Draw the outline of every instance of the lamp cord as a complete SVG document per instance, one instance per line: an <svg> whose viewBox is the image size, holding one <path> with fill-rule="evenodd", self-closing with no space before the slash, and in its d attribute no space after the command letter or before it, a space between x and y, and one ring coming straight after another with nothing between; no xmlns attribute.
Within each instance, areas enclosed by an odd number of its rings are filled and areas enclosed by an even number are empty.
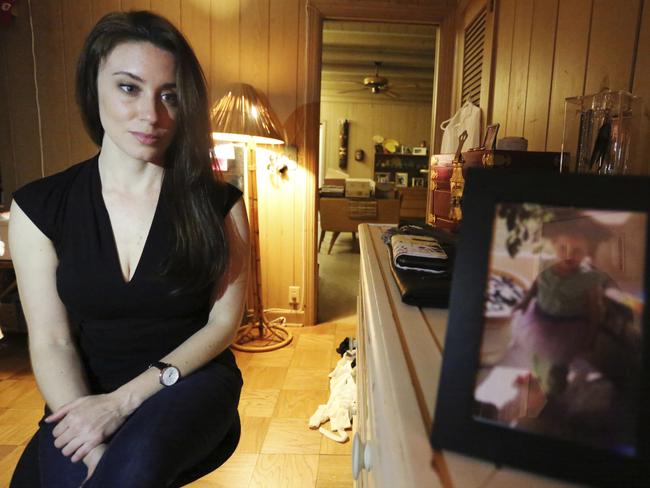
<svg viewBox="0 0 650 488"><path fill-rule="evenodd" d="M44 165L44 160L43 139L42 126L41 109L39 99L39 90L37 76L37 68L35 46L35 42L33 18L31 0L28 0L28 6L30 26L31 42L31 48L33 64L33 69L35 92L35 100L36 104L38 125L40 158L41 176L45 178Z"/></svg>

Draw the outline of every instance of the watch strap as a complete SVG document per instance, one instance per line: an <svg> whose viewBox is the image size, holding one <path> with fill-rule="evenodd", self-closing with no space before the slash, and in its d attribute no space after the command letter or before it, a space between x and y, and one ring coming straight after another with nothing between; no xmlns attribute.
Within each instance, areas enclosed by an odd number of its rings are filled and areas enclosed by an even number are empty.
<svg viewBox="0 0 650 488"><path fill-rule="evenodd" d="M150 368L154 367L162 371L164 369L173 365L164 362L162 361L157 361L153 363L152 363L147 367Z"/></svg>

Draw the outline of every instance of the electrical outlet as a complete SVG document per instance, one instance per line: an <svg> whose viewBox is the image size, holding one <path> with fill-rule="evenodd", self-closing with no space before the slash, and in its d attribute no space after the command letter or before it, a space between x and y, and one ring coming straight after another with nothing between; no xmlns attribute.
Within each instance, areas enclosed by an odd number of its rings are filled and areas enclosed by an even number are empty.
<svg viewBox="0 0 650 488"><path fill-rule="evenodd" d="M297 304L299 301L300 287L298 286L290 286L289 289L289 303L292 304Z"/></svg>

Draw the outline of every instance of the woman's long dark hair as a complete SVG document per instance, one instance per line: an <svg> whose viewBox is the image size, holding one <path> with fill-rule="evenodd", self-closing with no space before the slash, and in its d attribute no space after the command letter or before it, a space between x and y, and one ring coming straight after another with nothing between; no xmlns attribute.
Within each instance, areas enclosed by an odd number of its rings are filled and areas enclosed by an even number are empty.
<svg viewBox="0 0 650 488"><path fill-rule="evenodd" d="M217 189L220 177L213 172L210 159L211 137L206 80L197 58L183 35L166 19L147 11L113 12L99 20L87 38L78 61L76 79L76 95L85 125L93 141L101 147L104 133L99 114L97 76L100 65L117 45L127 42L148 42L173 54L176 64L176 81L179 98L176 135L165 155L165 172L162 185L161 195L168 206L173 229L173 253L163 265L163 274L173 277L179 285L178 290L187 292L205 288L225 271L228 253L223 214L224 200L217 201Z"/></svg>

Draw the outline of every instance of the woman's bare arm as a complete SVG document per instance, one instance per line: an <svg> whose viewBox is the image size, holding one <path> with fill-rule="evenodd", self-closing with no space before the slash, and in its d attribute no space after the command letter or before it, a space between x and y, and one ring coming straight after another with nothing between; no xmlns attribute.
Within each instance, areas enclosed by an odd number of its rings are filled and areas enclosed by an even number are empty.
<svg viewBox="0 0 650 488"><path fill-rule="evenodd" d="M89 393L80 358L72 337L66 310L59 297L56 287L56 271L58 260L53 244L36 226L19 207L16 202L12 202L9 229L9 243L23 310L25 314L29 335L29 348L32 366L39 389L50 409L55 410L68 403Z"/></svg>

